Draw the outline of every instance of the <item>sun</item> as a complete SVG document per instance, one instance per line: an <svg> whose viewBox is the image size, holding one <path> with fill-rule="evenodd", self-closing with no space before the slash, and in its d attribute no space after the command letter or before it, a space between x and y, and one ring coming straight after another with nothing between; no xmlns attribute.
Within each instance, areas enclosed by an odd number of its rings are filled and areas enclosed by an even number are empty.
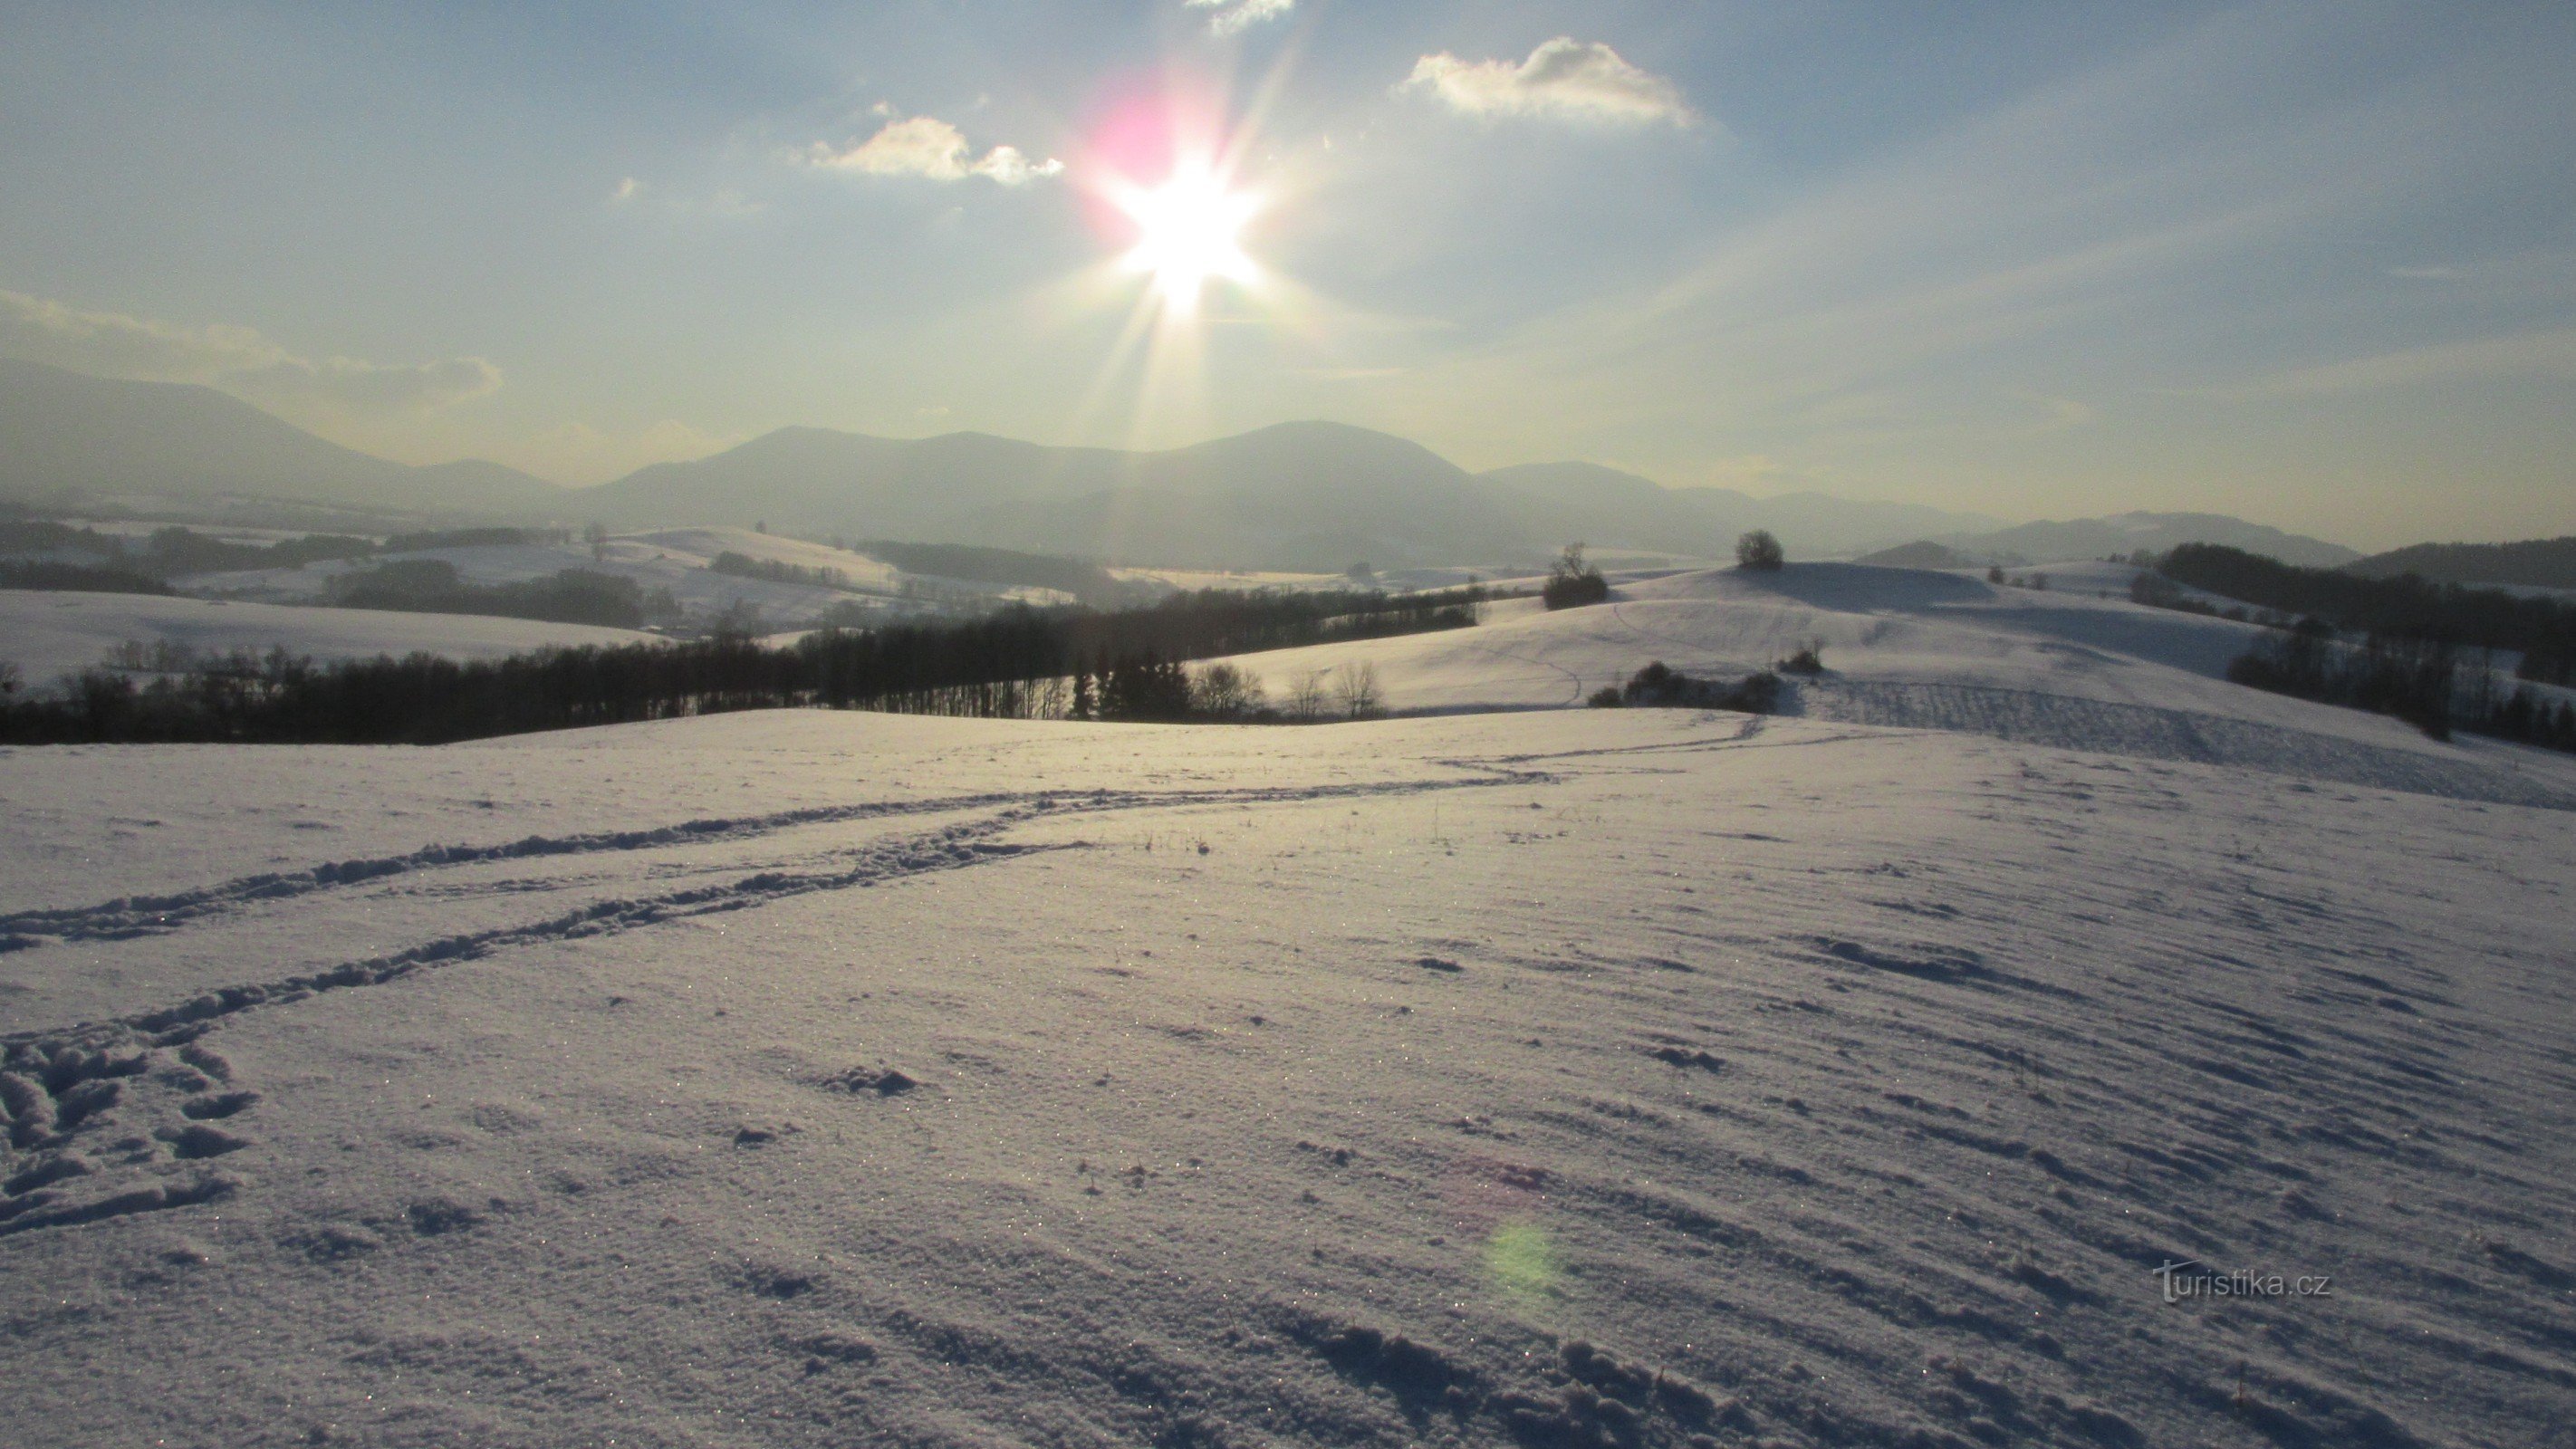
<svg viewBox="0 0 2576 1449"><path fill-rule="evenodd" d="M1211 281L1220 280L1243 284L1254 280L1257 268L1242 248L1241 233L1260 208L1257 196L1232 188L1217 168L1202 162L1184 162L1158 187L1126 191L1114 199L1137 229L1138 241L1125 260L1130 270L1147 274L1166 305L1180 311L1194 310Z"/></svg>

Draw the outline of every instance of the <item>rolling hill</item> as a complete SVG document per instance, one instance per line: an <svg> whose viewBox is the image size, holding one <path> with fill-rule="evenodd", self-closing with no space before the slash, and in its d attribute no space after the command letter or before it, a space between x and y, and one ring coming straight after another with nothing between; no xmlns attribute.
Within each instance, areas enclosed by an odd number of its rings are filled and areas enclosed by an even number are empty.
<svg viewBox="0 0 2576 1449"><path fill-rule="evenodd" d="M151 499L201 506L239 498L278 499L401 517L446 518L482 517L547 518L561 512L566 490L498 464L473 459L415 468L330 443L210 387L97 378L31 362L0 359L0 496L43 501L73 494L84 500Z"/></svg>
<svg viewBox="0 0 2576 1449"><path fill-rule="evenodd" d="M2418 544L2344 564L2344 571L2369 578L2390 578L2412 573L2432 581L2472 585L2495 585L2576 590L2576 535L2552 539L2490 544Z"/></svg>

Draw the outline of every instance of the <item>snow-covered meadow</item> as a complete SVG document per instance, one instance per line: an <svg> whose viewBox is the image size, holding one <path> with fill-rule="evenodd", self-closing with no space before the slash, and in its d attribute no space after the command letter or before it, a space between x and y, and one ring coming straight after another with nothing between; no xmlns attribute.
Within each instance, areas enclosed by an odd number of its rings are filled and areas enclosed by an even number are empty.
<svg viewBox="0 0 2576 1449"><path fill-rule="evenodd" d="M17 665L29 685L46 688L61 676L97 667L128 641L179 646L207 654L283 649L290 654L324 661L426 652L464 659L497 658L553 646L650 642L659 636L637 631L486 616L424 614L120 593L0 590L0 660Z"/></svg>
<svg viewBox="0 0 2576 1449"><path fill-rule="evenodd" d="M1813 569L1637 582L1614 605L1550 616L1505 606L1481 629L1246 659L1277 687L1293 669L1368 658L1398 706L1462 711L1315 728L1129 727L775 712L413 749L70 748L0 752L0 1011L11 1134L0 1234L13 1440L31 1444L1040 1444L2533 1445L2576 1414L2575 1065L2566 1046L2576 763L2497 745L2433 745L2380 720L2241 691L2212 677L2236 625L1949 577ZM1795 717L1555 708L1653 658L1716 674L1822 637L1830 674L1799 686Z"/></svg>

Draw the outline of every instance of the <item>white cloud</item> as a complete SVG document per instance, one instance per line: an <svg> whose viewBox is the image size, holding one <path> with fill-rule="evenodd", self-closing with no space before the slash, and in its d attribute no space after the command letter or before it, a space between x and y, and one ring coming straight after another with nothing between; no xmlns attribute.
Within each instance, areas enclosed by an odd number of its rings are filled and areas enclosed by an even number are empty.
<svg viewBox="0 0 2576 1449"><path fill-rule="evenodd" d="M644 184L632 176L621 179L613 190L611 198L613 202L625 202L633 200L644 191Z"/></svg>
<svg viewBox="0 0 2576 1449"><path fill-rule="evenodd" d="M144 380L208 383L250 396L289 402L322 402L357 411L424 410L487 395L501 386L501 371L486 359L468 356L409 365L385 365L342 356L315 360L297 356L249 327L218 325L194 328L118 313L82 311L55 300L0 289L0 352L95 374Z"/></svg>
<svg viewBox="0 0 2576 1449"><path fill-rule="evenodd" d="M1428 91L1456 111L1474 116L1531 116L1615 124L1690 124L1696 119L1674 82L1631 65L1607 44L1558 37L1542 44L1522 63L1500 60L1469 62L1445 52L1420 58L1405 87Z"/></svg>
<svg viewBox="0 0 2576 1449"><path fill-rule="evenodd" d="M839 149L820 142L807 154L812 165L879 175L920 177L949 183L980 175L1007 187L1058 175L1064 168L1059 160L1033 161L1012 145L997 145L978 159L958 127L937 118L922 116L890 121L868 140Z"/></svg>
<svg viewBox="0 0 2576 1449"><path fill-rule="evenodd" d="M1253 25L1284 17L1293 10L1295 0L1184 0L1189 8L1215 10L1209 21L1209 33L1222 36L1239 33Z"/></svg>

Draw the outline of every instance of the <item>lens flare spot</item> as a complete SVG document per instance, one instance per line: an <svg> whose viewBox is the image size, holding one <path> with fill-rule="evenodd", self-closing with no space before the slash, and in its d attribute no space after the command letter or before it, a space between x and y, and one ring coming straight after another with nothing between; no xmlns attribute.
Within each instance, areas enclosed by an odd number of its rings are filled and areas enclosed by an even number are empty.
<svg viewBox="0 0 2576 1449"><path fill-rule="evenodd" d="M1483 1254L1486 1272L1505 1293L1515 1297L1543 1297L1553 1293L1564 1275L1555 1247L1545 1231L1533 1223L1517 1222L1503 1225L1488 1240Z"/></svg>

